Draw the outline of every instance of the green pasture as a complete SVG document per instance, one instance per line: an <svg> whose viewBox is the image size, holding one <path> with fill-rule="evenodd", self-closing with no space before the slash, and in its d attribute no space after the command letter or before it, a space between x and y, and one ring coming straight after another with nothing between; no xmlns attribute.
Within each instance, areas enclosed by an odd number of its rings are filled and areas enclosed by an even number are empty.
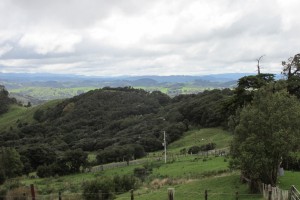
<svg viewBox="0 0 300 200"><path fill-rule="evenodd" d="M34 112L39 109L43 110L54 106L62 100L52 100L42 105L31 107L29 107L29 108L17 105L10 105L9 110L8 112L1 115L0 116L0 128L1 130L5 130L11 127L14 128L18 125L19 122L24 123L31 123L35 121L33 118Z"/></svg>
<svg viewBox="0 0 300 200"><path fill-rule="evenodd" d="M208 200L218 200L222 199L231 200L236 200L236 192L239 192L239 200L248 200L252 199L259 200L263 200L262 195L258 194L250 194L248 190L247 185L240 183L239 177L239 173L229 173L224 175L214 177L206 178L195 180L188 180L179 184L173 184L172 181L167 181L165 185L162 181L161 185L152 183L152 187L146 188L145 187L134 191L134 196L136 200L156 200L167 199L167 194L168 188L175 188L175 200L193 200L204 199L204 194L205 190L208 190ZM128 199L130 196L129 192L121 195L117 196L116 200Z"/></svg>
<svg viewBox="0 0 300 200"><path fill-rule="evenodd" d="M285 171L284 174L284 176L279 177L278 184L281 189L289 190L293 184L299 191L300 189L300 172L289 171Z"/></svg>
<svg viewBox="0 0 300 200"><path fill-rule="evenodd" d="M27 108L16 105L11 105L8 112L1 115L0 116L0 129L3 130L4 130L11 126L12 127L16 126L17 124L17 120L21 118L20 116L27 116L28 114L28 112L27 111L31 108Z"/></svg>
<svg viewBox="0 0 300 200"><path fill-rule="evenodd" d="M63 88L45 87L21 87L23 88L12 89L8 92L17 93L28 95L38 99L45 100L49 100L67 98L72 97L82 93L85 92L95 89L99 88L97 87L77 87Z"/></svg>
<svg viewBox="0 0 300 200"><path fill-rule="evenodd" d="M171 152L175 153L179 153L180 150L184 148L188 149L189 147L194 146L194 145L199 146L210 143L216 143L216 148L218 149L228 147L232 139L232 135L230 132L217 128L206 128L202 129L197 129L189 131L184 134L182 138L168 145L168 150Z"/></svg>

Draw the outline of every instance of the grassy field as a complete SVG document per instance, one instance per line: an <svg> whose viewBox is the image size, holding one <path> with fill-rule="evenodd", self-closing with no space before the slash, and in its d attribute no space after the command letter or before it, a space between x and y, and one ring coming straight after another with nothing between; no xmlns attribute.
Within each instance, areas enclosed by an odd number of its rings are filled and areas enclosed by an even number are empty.
<svg viewBox="0 0 300 200"><path fill-rule="evenodd" d="M187 149L190 147L195 145L200 146L209 143L216 143L216 148L218 149L228 147L232 138L232 134L228 132L218 128L207 128L203 129L199 129L193 130L186 132L180 140L174 142L169 145L168 146L168 150L171 152L178 153L182 148L186 148Z"/></svg>
<svg viewBox="0 0 300 200"><path fill-rule="evenodd" d="M31 96L37 99L44 100L52 100L56 99L69 98L88 91L95 89L97 89L97 87L85 87L63 88L43 87L21 87L23 88L13 89L9 90L9 92L23 94Z"/></svg>
<svg viewBox="0 0 300 200"><path fill-rule="evenodd" d="M300 189L300 172L285 171L284 176L280 177L278 182L280 183L278 184L281 189L289 190L291 187L291 185L294 185L299 191Z"/></svg>
<svg viewBox="0 0 300 200"><path fill-rule="evenodd" d="M136 200L156 200L167 199L167 192L168 188L175 188L175 200L191 200L204 199L204 194L205 190L208 190L208 200L222 200L220 199L228 200L235 199L236 192L239 192L239 200L248 200L252 199L261 200L263 199L261 195L257 194L249 194L249 192L246 185L242 185L239 180L239 176L238 173L231 173L219 176L207 178L195 180L188 180L184 181L180 184L165 184L162 181L161 184L154 184L155 182L151 183L153 184L152 188L142 188L134 192ZM121 195L117 196L116 200L128 199L130 193L126 193Z"/></svg>
<svg viewBox="0 0 300 200"><path fill-rule="evenodd" d="M42 105L26 108L28 107L26 107L15 105L11 105L8 112L0 116L0 128L1 130L5 130L11 127L14 128L18 125L18 122L25 123L30 123L34 122L33 116L35 111L38 109L46 109L55 105L62 100L52 100L54 101L50 101Z"/></svg>
<svg viewBox="0 0 300 200"><path fill-rule="evenodd" d="M167 164L164 164L162 160L158 161L154 161L153 158L143 158L143 163L154 163L157 167L153 168L153 172L146 181L138 192L148 191L152 189L153 185L152 180L162 180L169 179L168 183L163 185L162 188L156 188L153 194L159 200L165 191L163 188L169 187L175 185L178 189L183 191L187 188L193 188L204 184L203 180L207 181L216 176L220 176L225 175L229 177L234 176L234 178L228 178L231 179L236 179L237 175L229 173L227 157L215 157L214 155L210 155L209 157L197 155L187 155L185 156L180 156L170 157ZM133 174L135 168L144 166L141 164L137 164L116 168L108 169L103 171L92 173L81 173L62 177L25 179L24 178L21 182L25 185L35 184L40 194L44 194L57 193L59 190L66 194L82 192L82 183L104 176L125 175ZM201 140L200 145L204 142L211 140L221 147L224 147L228 145L231 137L229 133L219 129L202 129L200 130L193 130L187 133L178 141L169 145L170 151L176 151L181 148L188 147L194 145L194 136L205 139L206 141ZM89 160L95 160L95 153L90 153ZM148 197L149 196L141 197L144 199L152 199L152 196ZM231 184L229 187L233 187L232 192L237 187Z"/></svg>
<svg viewBox="0 0 300 200"><path fill-rule="evenodd" d="M139 200L158 199L167 199L167 189L171 187L175 189L175 196L177 200L183 200L187 199L191 200L202 199L204 195L204 191L208 189L209 199L235 199L235 193L239 191L240 199L244 200L253 199L261 200L261 195L250 195L246 185L242 185L239 181L239 172L230 172L228 168L228 158L224 156L218 156L212 155L208 156L196 155L184 155L178 156L170 157L166 165L163 160L155 161L152 157L143 158L144 164L138 164L108 169L96 172L80 173L61 177L41 178L23 178L19 180L24 186L28 186L34 183L39 195L57 195L60 190L66 198L77 195L75 199L81 199L82 186L88 181L107 176L111 177L115 175L128 175L133 174L135 168L141 167L147 163L154 163L154 167L152 173L145 181L140 188L135 191L135 199ZM229 133L220 129L209 129L193 130L186 133L180 140L169 145L169 150L174 151L194 145L194 136L201 138L199 145L206 143L211 140L216 143L218 147L222 148L228 146L231 136ZM129 192L118 196L117 199L129 199ZM91 153L88 158L91 160L95 159L95 153Z"/></svg>

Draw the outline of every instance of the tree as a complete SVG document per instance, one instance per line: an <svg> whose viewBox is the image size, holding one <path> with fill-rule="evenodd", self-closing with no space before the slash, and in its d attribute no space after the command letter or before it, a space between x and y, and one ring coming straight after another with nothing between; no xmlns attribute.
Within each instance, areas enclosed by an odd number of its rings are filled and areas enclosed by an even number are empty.
<svg viewBox="0 0 300 200"><path fill-rule="evenodd" d="M295 75L298 75L299 77L300 65L300 54L297 54L293 57L291 57L287 60L289 61L282 61L282 64L284 68L283 67L283 71L282 74L286 75L288 79Z"/></svg>
<svg viewBox="0 0 300 200"><path fill-rule="evenodd" d="M235 134L231 149L232 156L231 167L241 169L242 175L251 180L250 186L252 191L258 190L259 182L261 182L275 186L277 182L277 172L283 158L287 157L290 152L296 150L299 143L300 129L300 124L296 123L300 117L300 102L293 96L289 94L281 83L273 83L261 88L254 96L254 98L251 104L243 108L240 114L238 125L235 128Z"/></svg>
<svg viewBox="0 0 300 200"><path fill-rule="evenodd" d="M0 151L0 174L3 174L1 176L5 178L12 178L18 176L22 174L23 167L23 163L21 162L19 153L13 148L6 148L2 147Z"/></svg>

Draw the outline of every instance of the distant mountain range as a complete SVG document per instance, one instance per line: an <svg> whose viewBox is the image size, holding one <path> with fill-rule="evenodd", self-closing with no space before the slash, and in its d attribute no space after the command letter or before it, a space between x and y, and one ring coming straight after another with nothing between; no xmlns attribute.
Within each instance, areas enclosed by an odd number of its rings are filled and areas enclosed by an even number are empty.
<svg viewBox="0 0 300 200"><path fill-rule="evenodd" d="M238 79L244 76L253 75L249 73L237 73L215 74L196 76L181 75L163 76L154 75L148 76L129 76L107 77L88 76L65 74L67 75L57 74L47 74L39 73L35 74L25 73L0 73L0 85L4 85L13 97L25 104L30 101L33 105L38 104L44 101L55 99L69 98L96 88L111 87L124 87L129 86L143 89L147 91L160 91L165 93L172 97L181 94L189 94L201 92L205 90L227 88L231 88L235 87Z"/></svg>
<svg viewBox="0 0 300 200"><path fill-rule="evenodd" d="M59 74L37 73L0 73L1 80L11 80L24 82L29 81L29 82L36 81L61 81L82 80L101 81L124 80L133 81L143 79L151 79L156 81L160 83L162 82L179 83L184 83L199 79L215 82L225 82L229 81L236 80L244 76L251 75L251 73L236 73L214 74L197 76L181 75L160 76L158 75L136 76L119 76L115 77L111 76L112 77L94 76L73 75L71 74Z"/></svg>

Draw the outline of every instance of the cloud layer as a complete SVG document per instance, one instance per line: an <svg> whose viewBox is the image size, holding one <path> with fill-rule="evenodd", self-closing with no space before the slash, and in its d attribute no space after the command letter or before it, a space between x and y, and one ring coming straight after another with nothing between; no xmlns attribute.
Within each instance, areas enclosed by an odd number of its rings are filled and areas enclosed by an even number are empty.
<svg viewBox="0 0 300 200"><path fill-rule="evenodd" d="M194 75L217 73L244 72L256 72L256 59L262 55L266 55L261 62L264 72L277 73L281 71L281 61L299 52L300 40L300 14L298 10L300 2L296 0L191 0L109 0L68 0L64 1L58 0L0 0L0 72L38 72L78 74L106 76L127 75L173 75L177 74Z"/></svg>

